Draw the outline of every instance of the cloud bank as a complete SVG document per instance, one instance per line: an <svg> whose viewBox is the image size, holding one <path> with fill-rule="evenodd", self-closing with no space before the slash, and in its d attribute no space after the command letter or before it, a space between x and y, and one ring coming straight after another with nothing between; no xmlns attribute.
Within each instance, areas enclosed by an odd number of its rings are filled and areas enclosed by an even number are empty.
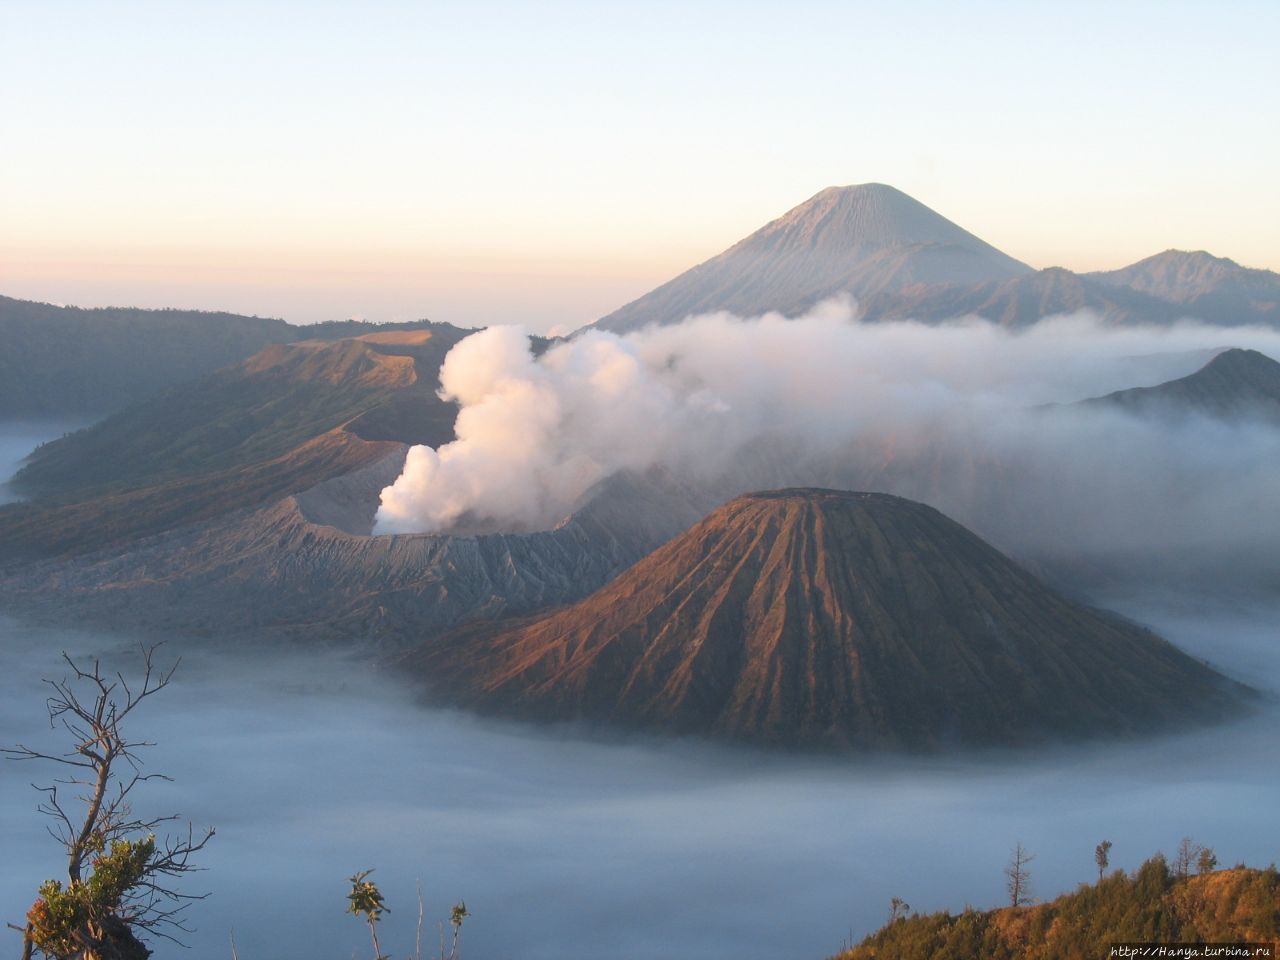
<svg viewBox="0 0 1280 960"><path fill-rule="evenodd" d="M1189 323L1171 327L1108 328L1088 314L1057 317L1015 332L972 317L944 325L855 323L848 300L823 303L805 317L707 315L622 336L593 330L535 356L525 331L519 326L491 327L460 342L442 365L441 395L460 404L455 441L438 449L414 447L398 480L383 491L375 532L527 531L555 526L597 484L615 473L658 468L724 496L772 485L818 484L884 490L930 502L1002 544L1032 552L1049 545L1094 551L1252 539L1278 531L1280 432L1268 424L1230 424L1198 417L1148 422L1103 407L1043 409L1133 386L1156 384L1194 372L1225 346L1251 347L1280 358L1280 332L1266 328L1222 328Z"/></svg>

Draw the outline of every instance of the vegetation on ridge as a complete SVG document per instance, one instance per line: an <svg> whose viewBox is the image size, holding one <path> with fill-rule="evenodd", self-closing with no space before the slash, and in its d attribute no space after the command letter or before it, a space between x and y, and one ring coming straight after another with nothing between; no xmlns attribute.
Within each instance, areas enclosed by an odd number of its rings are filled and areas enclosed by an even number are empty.
<svg viewBox="0 0 1280 960"><path fill-rule="evenodd" d="M981 911L969 907L959 913L908 914L893 908L889 923L854 947L841 951L832 960L1053 960L1095 960L1106 955L1111 943L1275 942L1280 939L1280 873L1274 864L1262 870L1239 866L1219 871L1212 851L1184 840L1172 864L1158 853L1131 874L1120 870L1046 903ZM1100 871L1110 844L1097 848Z"/></svg>

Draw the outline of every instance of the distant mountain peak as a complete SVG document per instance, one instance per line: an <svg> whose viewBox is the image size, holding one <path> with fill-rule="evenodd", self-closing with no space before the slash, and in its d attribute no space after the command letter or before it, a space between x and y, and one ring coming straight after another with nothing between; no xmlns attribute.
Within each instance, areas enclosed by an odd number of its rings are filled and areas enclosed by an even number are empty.
<svg viewBox="0 0 1280 960"><path fill-rule="evenodd" d="M1138 262L1142 264L1150 264L1162 262L1177 262L1191 264L1213 264L1241 268L1240 264L1229 258L1220 257L1203 250L1181 250L1173 247Z"/></svg>
<svg viewBox="0 0 1280 960"><path fill-rule="evenodd" d="M986 245L976 237L896 188L878 183L827 187L739 244L761 246L778 240L808 248L825 248L835 251L894 246L938 244Z"/></svg>
<svg viewBox="0 0 1280 960"><path fill-rule="evenodd" d="M716 256L597 322L597 328L621 333L650 325L676 323L693 314L725 310L752 317L771 310L793 316L834 295L850 294L857 298L919 284L968 284L1005 280L1032 272L1029 266L1013 259L896 188L880 183L828 187Z"/></svg>
<svg viewBox="0 0 1280 960"><path fill-rule="evenodd" d="M1219 353L1202 368L1200 374L1211 370L1220 371L1228 370L1239 371L1248 370L1262 372L1280 382L1280 363L1259 351L1245 348L1228 348Z"/></svg>

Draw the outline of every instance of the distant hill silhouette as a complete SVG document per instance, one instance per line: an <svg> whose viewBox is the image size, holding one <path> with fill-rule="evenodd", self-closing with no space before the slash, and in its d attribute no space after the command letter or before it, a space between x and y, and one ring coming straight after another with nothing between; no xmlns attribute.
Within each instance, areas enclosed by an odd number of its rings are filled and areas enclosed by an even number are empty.
<svg viewBox="0 0 1280 960"><path fill-rule="evenodd" d="M407 666L449 702L507 715L559 720L583 720L674 734L699 734L768 744L876 748L937 749L955 745L1031 743L1044 738L1114 736L1231 713L1236 695L1222 677L1145 630L1065 600L967 530L928 506L886 495L799 488L744 496L731 501L578 604L521 622L469 624L407 659Z"/></svg>
<svg viewBox="0 0 1280 960"><path fill-rule="evenodd" d="M85 309L0 297L0 419L39 418L97 418L154 395L171 386L193 380L251 356L269 344L306 339L337 339L373 332L420 327L421 323L378 325L350 320L299 327L277 319L244 316L222 312L116 307Z"/></svg>
<svg viewBox="0 0 1280 960"><path fill-rule="evenodd" d="M1228 419L1255 417L1280 421L1280 363L1255 350L1229 349L1220 353L1199 370L1185 377L1154 386L1128 389L1083 401L1078 404L1093 407L1110 407L1147 415L1176 415L1199 414Z"/></svg>
<svg viewBox="0 0 1280 960"><path fill-rule="evenodd" d="M198 377L251 355L268 344L296 339L295 328L281 320L194 311L119 308L81 309L0 297L0 418L73 416L97 417L180 382Z"/></svg>

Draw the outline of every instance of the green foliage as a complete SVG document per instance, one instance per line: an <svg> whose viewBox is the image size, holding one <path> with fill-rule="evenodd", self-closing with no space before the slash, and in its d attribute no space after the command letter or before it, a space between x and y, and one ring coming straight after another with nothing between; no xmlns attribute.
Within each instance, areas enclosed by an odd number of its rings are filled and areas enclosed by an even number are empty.
<svg viewBox="0 0 1280 960"><path fill-rule="evenodd" d="M352 888L347 898L349 902L347 911L358 916L364 915L365 920L375 922L380 919L382 914L390 911L384 904L384 897L374 882L366 878L374 871L366 870L353 875L350 879Z"/></svg>
<svg viewBox="0 0 1280 960"><path fill-rule="evenodd" d="M383 895L375 883L368 879L373 870L364 870L349 877L351 888L347 896L348 903L347 912L364 919L369 929L375 960L389 960L388 956L382 953L378 933L378 924L383 914L388 912ZM451 948L446 953L444 923L440 922L440 960L458 960L460 931L465 920L471 916L463 900L452 906L448 923L452 926ZM412 960L422 960L422 942L423 906L421 888L418 889L419 906L417 944Z"/></svg>
<svg viewBox="0 0 1280 960"><path fill-rule="evenodd" d="M156 841L153 834L135 841L123 839L112 840L104 852L102 840L95 841L99 851L90 861L91 873L83 882L71 881L65 886L58 880L48 880L39 887L39 897L27 913L32 944L48 957L65 957L75 955L83 948L86 935L100 940L103 926L118 918L128 919L127 901L143 882L156 855Z"/></svg>
<svg viewBox="0 0 1280 960"><path fill-rule="evenodd" d="M465 900L453 906L451 911L450 924L456 929L460 928L465 920L470 914L465 905Z"/></svg>

